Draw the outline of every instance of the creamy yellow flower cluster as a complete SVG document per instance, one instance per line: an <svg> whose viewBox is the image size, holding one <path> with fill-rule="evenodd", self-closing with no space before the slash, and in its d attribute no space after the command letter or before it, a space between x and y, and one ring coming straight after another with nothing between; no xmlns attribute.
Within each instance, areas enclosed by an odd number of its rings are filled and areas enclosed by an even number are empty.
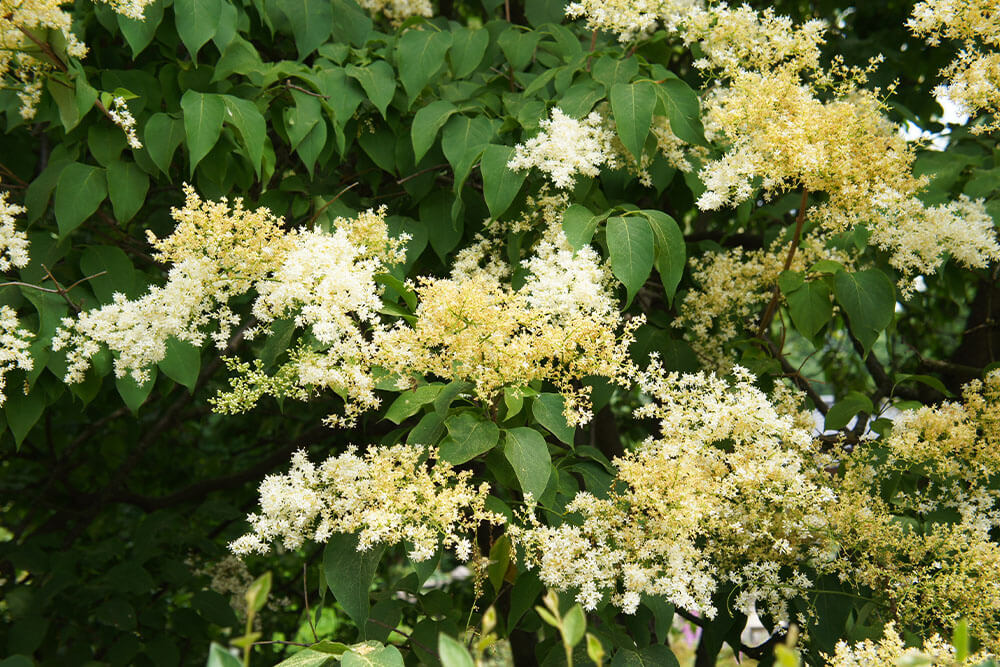
<svg viewBox="0 0 1000 667"><path fill-rule="evenodd" d="M456 472L447 462L437 459L437 452L418 445L398 445L390 447L373 446L360 456L353 446L339 456L331 457L317 466L301 450L293 456L291 468L287 475L270 475L260 484L261 513L247 516L254 530L231 543L230 548L235 554L268 553L271 541L280 540L285 549L297 549L306 539L325 543L333 533L357 533L359 552L381 545L409 544L409 558L415 562L427 560L437 552L440 543L464 562L473 555L475 529L483 522L499 525L505 522L503 517L484 508L489 485L472 486L469 482L471 471Z"/></svg>
<svg viewBox="0 0 1000 667"><path fill-rule="evenodd" d="M788 244L777 240L770 248L750 251L737 247L707 253L689 260L692 277L697 286L685 294L680 304L679 315L672 325L684 331L684 336L706 368L722 373L727 373L733 364L732 351L726 346L757 322L764 307L771 298L788 253ZM839 262L849 269L853 266L850 256L844 251L828 248L822 239L810 234L802 240L789 268L793 271L804 271L818 260L827 259Z"/></svg>
<svg viewBox="0 0 1000 667"><path fill-rule="evenodd" d="M830 525L843 551L834 567L842 578L877 592L904 626L923 630L923 634L949 629L964 618L990 651L1000 651L1000 638L981 634L1000 625L1000 547L989 535L1000 523L1000 493L991 485L1000 470L1000 371L994 371L982 382L973 382L965 388L963 404L951 402L902 414L888 437L858 447L843 459L843 471L838 487L841 501L830 510ZM885 488L894 490L887 499L879 496Z"/></svg>
<svg viewBox="0 0 1000 667"><path fill-rule="evenodd" d="M525 549L526 565L537 569L543 583L558 590L578 589L577 601L591 610L610 592L612 603L627 613L634 613L643 594L662 597L681 607L714 616L712 597L722 581L738 583L737 608L766 610L777 618L788 618L787 601L812 585L804 574L781 575L783 567L798 570L801 563L828 558L829 543L819 538L826 527L825 509L837 499L821 472L822 457L814 448L811 435L792 415L779 413L765 394L753 386L753 376L738 367L732 384L712 375L665 373L656 361L635 378L650 402L636 410L635 417L658 421L659 434L615 462L618 473L606 499L582 491L565 509L582 517L556 526L543 526L528 515L525 528L511 527L517 543Z"/></svg>
<svg viewBox="0 0 1000 667"><path fill-rule="evenodd" d="M768 10L678 0L652 3L573 3L567 8L570 16L585 15L592 26L619 32L624 39L651 31L659 19L671 34L687 45L697 45L703 56L695 62L713 81L701 100L707 139L723 150L719 156L703 160L699 175L706 188L697 203L703 211L738 205L752 197L759 187L765 199L794 189L826 194L826 201L809 212L824 231L836 233L865 223L872 245L889 252L892 264L903 274L902 289L908 290L908 276L934 273L946 253L965 266L980 267L1000 257L994 226L981 201L963 200L929 208L917 198L928 182L912 175L914 151L885 113L884 91L863 87L878 58L867 68L846 68L838 58L825 68L820 53L825 27L821 21L809 21L799 25ZM985 0L944 0L922 3L913 29L937 36L958 37L995 45L1000 34L994 4ZM953 84L957 98L973 99L969 106L983 107L988 97L996 102L997 62L984 56L977 68L994 68L974 83Z"/></svg>
<svg viewBox="0 0 1000 667"><path fill-rule="evenodd" d="M6 401L5 391L6 375L16 368L29 371L35 366L29 350L34 334L20 327L16 311L5 304L0 309L0 406ZM13 268L24 268L29 262L29 243L26 234L15 227L15 217L24 213L25 208L9 202L9 192L2 192L0 196L0 272L6 272Z"/></svg>
<svg viewBox="0 0 1000 667"><path fill-rule="evenodd" d="M395 26L402 24L407 19L414 16L420 16L429 18L433 16L433 9L429 0L359 0L358 4L373 15L382 14Z"/></svg>
<svg viewBox="0 0 1000 667"><path fill-rule="evenodd" d="M45 77L56 68L56 63L41 49L45 39L44 31L51 30L59 33L65 44L66 55L77 58L84 58L88 49L74 34L71 29L72 17L60 6L68 4L67 0L0 0L0 87L16 88L22 104L19 112L24 119L34 118L37 105L40 100ZM114 11L130 18L141 20L145 9L153 0L105 0ZM122 123L126 122L128 118L122 115ZM135 134L129 134L131 144Z"/></svg>
<svg viewBox="0 0 1000 667"><path fill-rule="evenodd" d="M953 61L940 72L948 82L937 89L938 94L953 101L969 114L986 113L994 117L972 127L972 132L981 133L1000 129L1000 25L1000 8L994 0L923 0L914 7L908 26L914 34L925 37L928 43L935 46L943 39L960 41L963 46Z"/></svg>
<svg viewBox="0 0 1000 667"><path fill-rule="evenodd" d="M610 273L594 249L585 247L574 253L559 225L550 226L522 266L529 272L519 290L511 287L510 268L498 259L493 244L485 240L459 256L450 278L420 278L416 289L419 302L413 327L400 323L379 340L383 365L401 375L424 374L474 383L478 399L490 406L504 387L517 388L542 379L554 383L565 398L565 415L571 426L587 422L591 416L586 388L574 388L573 381L593 374L624 382L629 363L628 350L638 319L624 327L610 285Z"/></svg>
<svg viewBox="0 0 1000 667"><path fill-rule="evenodd" d="M26 371L33 370L34 362L29 350L34 334L20 327L16 311L7 305L1 305L0 310L0 407L6 402L6 374L17 368Z"/></svg>
<svg viewBox="0 0 1000 667"><path fill-rule="evenodd" d="M958 667L962 665L978 665L995 656L984 653L978 653L967 656L961 661L957 659L956 648L936 634L925 640L920 648L907 646L896 629L894 621L885 626L883 636L877 643L869 639L850 645L843 641L837 644L835 654L827 657L827 666L832 667L860 667L916 665L924 665L936 667Z"/></svg>

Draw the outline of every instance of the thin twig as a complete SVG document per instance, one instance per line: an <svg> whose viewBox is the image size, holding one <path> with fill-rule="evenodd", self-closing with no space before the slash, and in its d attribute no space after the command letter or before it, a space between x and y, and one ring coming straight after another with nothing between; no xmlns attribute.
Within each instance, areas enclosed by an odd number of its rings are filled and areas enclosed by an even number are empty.
<svg viewBox="0 0 1000 667"><path fill-rule="evenodd" d="M0 169L3 173L12 178L19 184L22 186L26 186L27 182L22 179L18 176L9 168L5 164L0 163Z"/></svg>
<svg viewBox="0 0 1000 667"><path fill-rule="evenodd" d="M412 179L420 176L426 173L444 168L448 166L448 163L443 163L435 165L420 170L396 181L396 183L400 185Z"/></svg>
<svg viewBox="0 0 1000 667"><path fill-rule="evenodd" d="M69 71L67 65L61 60L48 43L41 40L24 27L19 25L17 28L21 32L39 47L45 54L61 71L65 72Z"/></svg>
<svg viewBox="0 0 1000 667"><path fill-rule="evenodd" d="M307 584L307 571L306 564L303 562L303 588L304 602L307 614L307 619L314 638L314 643L319 641L315 626L312 617L310 609Z"/></svg>
<svg viewBox="0 0 1000 667"><path fill-rule="evenodd" d="M325 204L307 221L307 225L312 224L326 209L340 198L345 193L358 185L358 182L354 182L340 191L335 197Z"/></svg>
<svg viewBox="0 0 1000 667"><path fill-rule="evenodd" d="M286 80L284 84L287 88L298 91L311 96L316 97L323 99L330 99L330 96L317 93L314 92L294 84L292 84L290 80Z"/></svg>
<svg viewBox="0 0 1000 667"><path fill-rule="evenodd" d="M793 239L784 263L783 271L787 271L790 267L801 238L801 234L804 223L808 199L809 192L807 188L803 188L800 206L796 219L796 224ZM772 293L772 297L762 318L758 331L758 336L763 337L773 318L778 305L780 294L780 286L776 284Z"/></svg>
<svg viewBox="0 0 1000 667"><path fill-rule="evenodd" d="M74 302L69 297L66 289L62 288L58 281L46 266L42 264L43 269L56 286L57 292L70 306L77 313L81 312L82 309Z"/></svg>

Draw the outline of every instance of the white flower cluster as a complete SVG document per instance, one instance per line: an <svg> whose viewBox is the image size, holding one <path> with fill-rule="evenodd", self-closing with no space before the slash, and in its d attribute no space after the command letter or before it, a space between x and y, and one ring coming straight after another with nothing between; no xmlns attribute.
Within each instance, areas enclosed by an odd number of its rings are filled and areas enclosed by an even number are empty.
<svg viewBox="0 0 1000 667"><path fill-rule="evenodd" d="M654 31L658 23L662 22L668 30L674 30L679 23L685 19L692 10L703 6L703 0L580 0L567 4L565 14L571 18L585 17L587 26L592 29L616 33L622 43L649 35Z"/></svg>
<svg viewBox="0 0 1000 667"><path fill-rule="evenodd" d="M943 39L960 41L963 46L954 59L941 73L948 83L937 87L936 94L955 102L965 113L974 114L982 112L995 114L987 123L972 125L972 131L978 133L1000 129L1000 119L996 116L1000 109L1000 49L1000 9L994 0L924 0L915 6L908 26L914 34L924 36L928 43L936 47Z"/></svg>
<svg viewBox="0 0 1000 667"><path fill-rule="evenodd" d="M270 382L272 390L267 392L307 398L309 390L330 389L346 397L345 417L328 417L330 424L350 424L359 413L380 405L370 371L380 352L380 345L373 340L384 329L379 317L382 290L374 278L388 265L403 260L402 246L408 237L389 239L384 221L384 209L376 212L369 210L352 219L338 218L331 233L301 229L288 235L289 246L283 260L269 276L256 284L257 298L253 307L254 314L263 324L291 315L297 328L308 328L319 345L314 349L294 351L288 371L291 385L282 387L253 370L234 380L235 391L219 397L216 406L228 410L240 411L249 407L260 393L259 389Z"/></svg>
<svg viewBox="0 0 1000 667"><path fill-rule="evenodd" d="M30 354L30 345L34 334L20 327L16 311L4 304L0 309L0 407L5 403L6 375L16 368L26 371L32 370L34 362Z"/></svg>
<svg viewBox="0 0 1000 667"><path fill-rule="evenodd" d="M353 446L316 466L301 449L293 456L291 470L285 475L267 476L260 486L261 513L247 516L254 530L231 543L229 548L236 554L267 553L271 542L279 540L286 549L298 549L307 539L325 543L333 533L359 533L358 551L364 551L381 544L389 546L405 542L410 545L409 558L415 562L427 560L437 552L439 541L463 562L472 556L474 532L480 523L503 524L503 517L486 510L484 504L490 488L484 483L477 488L469 484L471 471L455 472L447 462L436 460L437 451L416 445L397 445L392 447L372 446L362 457Z"/></svg>
<svg viewBox="0 0 1000 667"><path fill-rule="evenodd" d="M21 268L27 266L29 259L29 242L25 233L16 229L15 224L15 216L25 213L25 208L9 202L9 192L2 192L0 196L0 272L9 271L12 267Z"/></svg>
<svg viewBox="0 0 1000 667"><path fill-rule="evenodd" d="M534 167L547 174L557 188L571 188L577 174L593 177L599 175L602 164L612 169L617 166L617 156L612 144L615 134L607 129L605 120L595 111L582 120L577 120L565 114L557 107L552 109L550 118L540 122L541 132L526 142L515 146L515 155L506 166L513 170L526 170Z"/></svg>
<svg viewBox="0 0 1000 667"><path fill-rule="evenodd" d="M394 25L398 26L411 17L418 16L429 18L433 16L433 9L429 0L359 0L359 5L373 15L382 14Z"/></svg>
<svg viewBox="0 0 1000 667"><path fill-rule="evenodd" d="M115 124L119 126L125 134L131 148L138 150L142 148L143 146L136 133L135 126L135 119L129 110L125 99L121 97L114 97L112 108L108 110L109 115Z"/></svg>
<svg viewBox="0 0 1000 667"><path fill-rule="evenodd" d="M611 274L595 249L588 245L574 252L560 225L553 225L547 229L543 237L534 247L532 255L520 263L529 273L519 292L524 295L528 307L540 313L552 323L568 323L580 317L609 318L618 308L611 289Z"/></svg>
<svg viewBox="0 0 1000 667"><path fill-rule="evenodd" d="M737 367L733 384L705 374L665 374L656 362L637 376L638 385L653 401L635 411L636 417L658 420L660 435L644 442L639 449L615 461L618 473L606 500L582 491L565 509L582 517L580 524L568 521L556 527L539 525L529 514L527 528L511 528L518 544L525 549L527 566L536 567L543 583L558 590L579 589L577 600L591 610L609 593L611 602L627 613L634 613L642 595L660 596L687 609L715 616L712 596L723 577L738 585L737 606L746 611L758 605L780 619L787 619L787 602L811 586L801 573L787 578L778 572L806 561L828 558L829 546L820 537L826 524L824 510L836 497L823 482L809 431L798 426L793 416L779 413L765 395L753 386L753 376Z"/></svg>
<svg viewBox="0 0 1000 667"><path fill-rule="evenodd" d="M925 640L920 648L912 646L908 647L896 629L895 622L890 622L885 626L883 637L877 642L867 639L851 645L843 641L837 643L834 656L826 655L827 667L862 667L920 665L939 667L958 667L962 665L972 665L989 664L997 658L982 652L966 656L964 660L958 662L956 648L936 634Z"/></svg>
<svg viewBox="0 0 1000 667"><path fill-rule="evenodd" d="M198 345L206 339L208 326L214 323L217 329L210 334L220 348L224 346L239 320L226 304L232 296L245 292L255 282L267 274L275 260L280 260L284 246L280 222L265 209L247 211L238 199L233 207L224 199L219 202L204 202L187 185L185 207L171 211L178 225L171 237L161 241L149 235L163 261L173 263L164 286L154 286L141 298L132 301L122 293L115 294L113 303L81 313L75 318L64 318L52 341L53 350L68 349L65 382L82 382L94 356L103 344L117 355L114 364L116 376L123 377L130 373L138 383L148 380L150 367L165 358L167 341L171 337Z"/></svg>
<svg viewBox="0 0 1000 667"><path fill-rule="evenodd" d="M52 341L52 350L67 349L67 370L64 379L67 383L83 382L93 356L99 352L102 344L118 354L114 361L115 375L120 378L130 374L140 384L149 380L149 367L165 358L167 340L172 337L197 345L201 344L207 336L202 329L215 319L228 331L233 323L229 317L212 316L219 304L212 290L217 274L208 260L201 258L190 258L171 268L164 286L152 286L146 295L134 301L120 293L115 294L113 303L80 314L75 318L64 318Z"/></svg>
<svg viewBox="0 0 1000 667"><path fill-rule="evenodd" d="M75 58L84 58L88 49L71 30L72 16L59 6L67 3L63 0L0 0L0 87L16 89L21 102L20 115L26 120L34 118L41 96L45 77L53 71L54 65L46 57L38 57L38 47L34 40L47 41L46 30L58 32L65 43L66 54ZM133 19L142 20L145 7L154 0L106 0L115 12Z"/></svg>

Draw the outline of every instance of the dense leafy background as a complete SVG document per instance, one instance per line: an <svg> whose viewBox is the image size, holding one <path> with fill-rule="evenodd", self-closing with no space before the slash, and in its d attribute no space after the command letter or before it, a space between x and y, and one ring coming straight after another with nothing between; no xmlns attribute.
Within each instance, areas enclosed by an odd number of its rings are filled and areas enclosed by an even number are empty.
<svg viewBox="0 0 1000 667"><path fill-rule="evenodd" d="M135 297L164 274L147 253L145 230L167 235L185 180L207 198L241 195L286 217L290 225L327 224L335 216L386 204L393 229L413 236L400 276L445 273L453 252L473 238L487 217L516 216L542 184L537 175L505 170L513 145L531 135L554 103L577 117L609 100L629 151L647 142L649 108L663 109L682 138L700 141L690 54L657 37L632 46L590 32L563 19L558 0L512 1L509 22L499 1L442 2L424 29L397 30L346 0L158 0L140 24L82 0L74 6L75 29L91 48L81 66L53 76L34 121L22 122L13 91L0 91L3 187L27 207L33 263L14 280L48 285L43 264L63 286L103 270L107 274L73 287L70 300L86 308L109 301L116 290ZM632 396L598 387L595 422L573 434L553 413L550 395L507 404L503 435L437 403L397 407L388 391L384 410L345 432L318 427L330 404L266 404L237 419L211 414L206 400L225 382L218 353L175 345L150 384L115 379L105 357L84 385L63 386L61 359L43 347L69 306L60 296L8 285L0 290L0 301L17 307L39 336L34 372L8 377L11 390L3 412L0 461L0 651L13 656L2 664L204 665L211 640L225 645L243 629L227 597L210 589L205 570L224 556L226 542L243 532L257 482L302 446L319 455L343 450L347 443L406 440L414 426L454 440L479 425L485 451L505 439L546 437L559 458L555 484L529 477L549 451L506 465L495 449L475 466L512 488L539 488L556 503L609 481L609 460L644 434L626 415ZM788 359L777 361L766 347L745 344L742 363L767 377L793 370L828 382L822 393L836 395L826 426L839 428L889 395L932 402L983 372L1000 352L997 271L967 271L948 264L926 290L898 308L889 265L870 248L871 273L830 275L807 289L831 289L856 326L854 337L874 354L863 360L842 319L789 284ZM787 227L797 197L720 214L702 215L692 205L701 185L660 161L653 165L653 189L619 171L581 182L573 194L582 242L593 238L610 258L630 312L647 314L635 354L658 350L672 369L694 370L699 362L671 325L679 293L691 287L682 259L723 245L759 248ZM264 638L312 641L305 619L306 593L325 639L388 641L391 627L408 627L411 638L394 635L410 662L434 663L439 632L455 636L467 626L474 593L470 580L453 581L446 589L419 587L430 571L410 567L401 549L383 554L371 595L326 589L355 556L350 543L335 543L326 553L318 546L248 562L253 575L273 571L272 603L258 620ZM884 79L899 78L896 117L936 133L939 109L930 92L949 49L930 50L903 29L912 3L879 0L844 9L840 2L762 2L799 18L819 15L835 26L828 47L856 63L882 51ZM564 661L562 644L534 610L543 587L531 574L507 568L504 542L484 533L480 540L496 559L485 593L518 664ZM995 141L952 129L950 150L922 154L917 169L940 175L928 197L995 195L1000 177ZM607 647L622 647L614 664L669 664L674 658L662 648L674 610L652 601L631 618L607 608L593 618ZM128 95L145 148L131 151L122 134L92 105L98 91ZM865 629L842 598L820 596L829 609L828 632L815 632L816 648ZM744 620L722 614L703 633L696 660L708 665ZM684 232L685 248L650 241L664 212L666 233ZM256 650L253 664L274 664L285 654L281 646ZM653 211L645 217L593 216L619 206ZM259 341L251 350L272 365L284 351ZM854 303L846 279L874 297ZM228 664L215 652L209 664Z"/></svg>

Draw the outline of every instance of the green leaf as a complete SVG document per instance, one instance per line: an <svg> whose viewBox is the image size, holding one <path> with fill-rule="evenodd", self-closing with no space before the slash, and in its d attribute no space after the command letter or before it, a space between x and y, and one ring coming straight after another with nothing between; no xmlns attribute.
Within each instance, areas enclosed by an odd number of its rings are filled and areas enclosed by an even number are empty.
<svg viewBox="0 0 1000 667"><path fill-rule="evenodd" d="M414 116L411 128L411 136L414 152L414 162L418 163L432 146L440 129L457 110L453 103L443 100L436 100L418 110Z"/></svg>
<svg viewBox="0 0 1000 667"><path fill-rule="evenodd" d="M408 30L396 41L396 60L399 71L399 77L411 103L444 65L445 57L452 42L451 32L445 32L429 28L425 30L415 28Z"/></svg>
<svg viewBox="0 0 1000 667"><path fill-rule="evenodd" d="M419 386L412 390L407 390L401 393L388 409L384 418L394 423L399 424L416 413L425 405L433 402L444 386L440 384L428 384Z"/></svg>
<svg viewBox="0 0 1000 667"><path fill-rule="evenodd" d="M573 445L575 429L569 426L564 415L564 400L561 395L552 393L543 393L534 398L532 406L532 413L535 419L566 445Z"/></svg>
<svg viewBox="0 0 1000 667"><path fill-rule="evenodd" d="M801 287L805 282L804 275L800 272L786 270L779 274L778 281L779 288L783 294L787 295Z"/></svg>
<svg viewBox="0 0 1000 667"><path fill-rule="evenodd" d="M438 653L443 667L474 667L474 662L470 654L464 645L448 635L441 633L438 639Z"/></svg>
<svg viewBox="0 0 1000 667"><path fill-rule="evenodd" d="M334 20L334 10L330 0L280 0L279 7L288 19L291 27L300 61L321 45L326 42L330 35Z"/></svg>
<svg viewBox="0 0 1000 667"><path fill-rule="evenodd" d="M125 223L131 220L141 208L145 201L149 186L149 176L133 162L120 160L110 164L107 171L107 179L109 194L115 217L120 222Z"/></svg>
<svg viewBox="0 0 1000 667"><path fill-rule="evenodd" d="M625 286L627 291L626 305L630 303L639 289L644 284L652 269L654 257L654 235L649 223L644 217L632 216L609 218L606 232L612 272Z"/></svg>
<svg viewBox="0 0 1000 667"><path fill-rule="evenodd" d="M166 343L166 357L158 363L158 367L168 377L193 392L199 375L201 361L200 348L186 342L170 337Z"/></svg>
<svg viewBox="0 0 1000 667"><path fill-rule="evenodd" d="M434 402L434 408L436 412L444 417L454 400L461 394L469 392L475 386L471 383L458 380L454 380L445 386Z"/></svg>
<svg viewBox="0 0 1000 667"><path fill-rule="evenodd" d="M960 619L955 625L953 629L952 642L956 652L954 657L956 664L961 664L965 662L968 657L970 650L970 641L969 624L966 619Z"/></svg>
<svg viewBox="0 0 1000 667"><path fill-rule="evenodd" d="M344 653L341 658L341 664L345 667L405 667L402 655L395 646L378 646L373 648L369 642L364 651L353 649Z"/></svg>
<svg viewBox="0 0 1000 667"><path fill-rule="evenodd" d="M267 127L263 116L258 108L252 101L224 94L223 101L226 109L225 122L230 123L238 132L254 170L260 177L265 140L267 136Z"/></svg>
<svg viewBox="0 0 1000 667"><path fill-rule="evenodd" d="M804 284L799 288L787 293L786 298L790 314L795 328L805 337L811 339L832 319L833 311L829 288L823 281L815 281Z"/></svg>
<svg viewBox="0 0 1000 667"><path fill-rule="evenodd" d="M322 111L319 98L292 89L291 93L295 104L285 109L284 118L284 124L288 136L290 148L295 150L309 134L322 120Z"/></svg>
<svg viewBox="0 0 1000 667"><path fill-rule="evenodd" d="M700 104L697 95L694 90L683 81L675 77L667 79L655 89L665 108L673 133L682 140L695 145L707 145L704 136L704 132L700 118Z"/></svg>
<svg viewBox="0 0 1000 667"><path fill-rule="evenodd" d="M219 26L223 8L223 0L174 0L174 12L177 31L181 39L194 61L197 61L197 55L200 48L214 36Z"/></svg>
<svg viewBox="0 0 1000 667"><path fill-rule="evenodd" d="M522 490L526 494L530 493L537 500L542 496L551 474L551 459L544 438L534 429L526 427L519 427L505 430L504 454L514 471Z"/></svg>
<svg viewBox="0 0 1000 667"><path fill-rule="evenodd" d="M71 131L80 121L81 115L77 105L75 87L63 81L62 77L50 76L47 85L50 95L55 102L59 113L60 120L66 132Z"/></svg>
<svg viewBox="0 0 1000 667"><path fill-rule="evenodd" d="M497 220L510 206L527 177L527 171L514 171L508 168L507 164L514 154L514 148L505 146L489 145L484 150L481 162L481 169L483 180L483 192L486 203L492 217Z"/></svg>
<svg viewBox="0 0 1000 667"><path fill-rule="evenodd" d="M611 89L610 99L614 118L619 136L623 144L636 161L640 160L644 143L649 133L657 98L654 84L646 81L636 83L616 83Z"/></svg>
<svg viewBox="0 0 1000 667"><path fill-rule="evenodd" d="M579 204L573 204L564 211L562 224L563 230L571 246L576 252L591 242L601 217L594 215L586 206Z"/></svg>
<svg viewBox="0 0 1000 667"><path fill-rule="evenodd" d="M537 44L542 36L540 32L534 31L522 31L519 27L511 26L500 35L497 42L506 57L509 64L515 70L523 70L531 61Z"/></svg>
<svg viewBox="0 0 1000 667"><path fill-rule="evenodd" d="M114 293L119 292L131 297L136 295L136 277L134 268L126 253L116 246L88 246L83 252L80 261L80 267L85 276L92 276L103 271L104 275L97 276L87 281L94 293L102 303L108 303L112 301Z"/></svg>
<svg viewBox="0 0 1000 667"><path fill-rule="evenodd" d="M511 555L512 545L510 537L506 534L504 534L494 541L489 553L489 563L487 567L487 575L495 594L499 594L511 563Z"/></svg>
<svg viewBox="0 0 1000 667"><path fill-rule="evenodd" d="M156 113L147 121L143 130L143 143L151 159L164 175L169 175L169 169L173 154L185 137L185 128L183 122L164 113Z"/></svg>
<svg viewBox="0 0 1000 667"><path fill-rule="evenodd" d="M155 385L155 381L157 373L156 367L152 367L149 371L149 379L144 383L140 385L130 374L120 378L116 378L116 387L119 394L133 415L138 414L139 409L147 400Z"/></svg>
<svg viewBox="0 0 1000 667"><path fill-rule="evenodd" d="M183 95L180 102L183 113L183 123L189 152L190 168L190 176L193 177L195 168L215 145L219 138L226 115L226 108L222 95L201 93L188 89Z"/></svg>
<svg viewBox="0 0 1000 667"><path fill-rule="evenodd" d="M941 380L933 376L922 374L911 374L901 373L895 375L894 381L896 385L913 381L927 385L945 396L950 398L954 395L944 384Z"/></svg>
<svg viewBox="0 0 1000 667"><path fill-rule="evenodd" d="M475 71L481 62L489 44L489 32L484 29L475 29L464 27L453 31L453 41L449 53L453 77L457 80L464 79L470 74Z"/></svg>
<svg viewBox="0 0 1000 667"><path fill-rule="evenodd" d="M493 124L485 116L476 116L472 118L465 116L452 116L444 126L442 138L442 149L455 174L455 192L459 191L473 165L493 136Z"/></svg>
<svg viewBox="0 0 1000 667"><path fill-rule="evenodd" d="M676 221L670 216L660 211L654 210L644 210L643 213L649 222L655 237L656 254L655 265L660 276L669 304L671 304L678 285L682 277L686 261L686 247L683 235Z"/></svg>
<svg viewBox="0 0 1000 667"><path fill-rule="evenodd" d="M671 650L666 645L655 644L638 651L623 649L617 652L611 662L611 667L679 667L679 662Z"/></svg>
<svg viewBox="0 0 1000 667"><path fill-rule="evenodd" d="M592 64L591 73L594 80L610 88L618 84L628 84L639 72L638 59L631 57L624 59L605 55L598 58Z"/></svg>
<svg viewBox="0 0 1000 667"><path fill-rule="evenodd" d="M345 43L349 42L355 46L360 47L364 45L368 34L372 31L373 23L369 15L352 0L333 0L334 17L332 29L332 37L335 42Z"/></svg>
<svg viewBox="0 0 1000 667"><path fill-rule="evenodd" d="M562 618L562 631L564 643L572 647L579 643L586 631L586 617L580 604L575 604Z"/></svg>
<svg viewBox="0 0 1000 667"><path fill-rule="evenodd" d="M359 82L369 99L379 111L384 118L386 118L386 110L394 95L396 86L396 79L392 67L383 60L377 60L364 67L349 65L346 69L347 75Z"/></svg>
<svg viewBox="0 0 1000 667"><path fill-rule="evenodd" d="M275 667L324 667L328 665L335 665L338 661L337 656L308 647L310 648L305 648L279 663Z"/></svg>
<svg viewBox="0 0 1000 667"><path fill-rule="evenodd" d="M206 663L206 667L242 667L242 663L239 658L235 656L222 646L214 642L211 642L208 658Z"/></svg>
<svg viewBox="0 0 1000 667"><path fill-rule="evenodd" d="M895 289L893 283L884 273L877 269L869 269L857 272L840 271L834 275L834 292L837 300L848 316L851 331L862 344L866 355L880 334L893 320L895 305Z"/></svg>
<svg viewBox="0 0 1000 667"><path fill-rule="evenodd" d="M377 545L366 551L357 551L358 536L354 534L338 534L331 535L324 552L323 568L327 582L336 600L359 628L363 628L368 617L370 608L369 590L384 549L384 545Z"/></svg>
<svg viewBox="0 0 1000 667"><path fill-rule="evenodd" d="M272 585L272 573L268 571L253 581L245 592L244 596L247 604L247 608L255 613L260 611L266 603L269 596Z"/></svg>
<svg viewBox="0 0 1000 667"><path fill-rule="evenodd" d="M858 412L864 412L870 415L874 413L874 407L871 400L866 396L858 392L852 391L830 408L825 417L825 430L838 430L845 427Z"/></svg>
<svg viewBox="0 0 1000 667"><path fill-rule="evenodd" d="M464 463L492 449L499 442L499 429L494 422L481 418L470 412L464 412L448 417L445 421L445 426L448 431L448 435L440 444L440 458L454 465Z"/></svg>
<svg viewBox="0 0 1000 667"><path fill-rule="evenodd" d="M7 397L4 407L7 424L10 429L15 441L15 445L18 449L24 440L43 413L46 403L44 395L41 391L34 391L26 396L20 388L13 387L6 389Z"/></svg>
<svg viewBox="0 0 1000 667"><path fill-rule="evenodd" d="M62 170L56 187L54 209L60 236L64 237L74 230L95 212L107 194L107 181L104 169L73 162Z"/></svg>
<svg viewBox="0 0 1000 667"><path fill-rule="evenodd" d="M120 30L131 48L133 59L137 56L150 44L163 17L165 0L156 0L144 7L143 19L139 20L129 18L121 14L116 14L116 19Z"/></svg>

